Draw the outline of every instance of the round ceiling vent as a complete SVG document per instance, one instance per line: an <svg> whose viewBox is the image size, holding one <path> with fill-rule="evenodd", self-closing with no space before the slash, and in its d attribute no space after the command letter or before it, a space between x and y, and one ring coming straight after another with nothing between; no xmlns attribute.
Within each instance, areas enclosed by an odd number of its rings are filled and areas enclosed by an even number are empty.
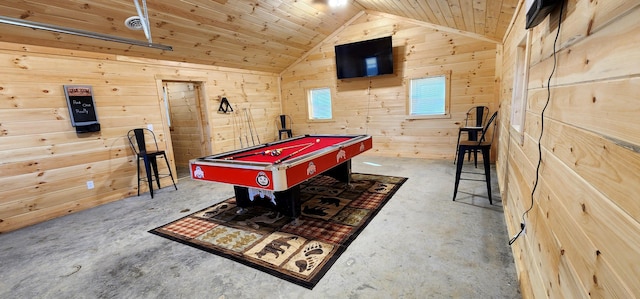
<svg viewBox="0 0 640 299"><path fill-rule="evenodd" d="M143 29L142 22L139 16L132 16L128 18L127 18L124 23L125 23L126 27L132 30L141 30Z"/></svg>

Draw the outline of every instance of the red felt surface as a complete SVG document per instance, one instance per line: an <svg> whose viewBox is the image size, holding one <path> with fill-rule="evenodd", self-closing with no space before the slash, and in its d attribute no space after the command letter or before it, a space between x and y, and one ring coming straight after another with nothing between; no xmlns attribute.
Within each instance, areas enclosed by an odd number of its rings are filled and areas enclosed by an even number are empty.
<svg viewBox="0 0 640 299"><path fill-rule="evenodd" d="M233 156L242 156L248 154L256 154L250 156L239 158L234 158L235 161L243 161L260 162L273 163L290 155L300 150L300 152L284 160L285 161L299 157L348 140L353 137L318 137L310 136L277 144L275 145L263 147L259 149L233 154ZM269 150L274 150L276 149L282 149L281 154L277 156L272 156L268 154L264 155L259 153ZM305 144L310 145L307 149L303 149L307 146ZM319 143L315 141L319 139Z"/></svg>

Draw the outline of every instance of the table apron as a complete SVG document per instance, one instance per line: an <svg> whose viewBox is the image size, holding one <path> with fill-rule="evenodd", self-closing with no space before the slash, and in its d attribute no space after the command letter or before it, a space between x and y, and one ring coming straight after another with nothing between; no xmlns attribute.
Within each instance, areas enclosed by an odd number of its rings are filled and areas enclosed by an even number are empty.
<svg viewBox="0 0 640 299"><path fill-rule="evenodd" d="M228 163L219 163L206 161L190 160L191 179L225 183L252 188L257 188L274 191L282 191L286 190L335 167L372 148L372 139L368 138L341 146L327 149L316 155L308 155L297 160L288 161L278 164L271 164L253 165L241 163L234 165Z"/></svg>

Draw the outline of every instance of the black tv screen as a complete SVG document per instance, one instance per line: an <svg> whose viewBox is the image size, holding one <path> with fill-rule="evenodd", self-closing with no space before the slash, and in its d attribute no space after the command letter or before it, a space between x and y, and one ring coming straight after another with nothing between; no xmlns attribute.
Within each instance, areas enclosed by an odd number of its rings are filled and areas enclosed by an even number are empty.
<svg viewBox="0 0 640 299"><path fill-rule="evenodd" d="M387 74L393 74L393 65L392 38L390 36L381 38L340 45L335 46L335 53L337 78L340 79L375 76Z"/></svg>

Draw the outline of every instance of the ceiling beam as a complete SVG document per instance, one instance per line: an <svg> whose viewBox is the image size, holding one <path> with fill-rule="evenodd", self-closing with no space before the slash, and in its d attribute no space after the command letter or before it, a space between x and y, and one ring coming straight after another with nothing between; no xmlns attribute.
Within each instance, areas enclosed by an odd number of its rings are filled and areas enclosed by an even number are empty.
<svg viewBox="0 0 640 299"><path fill-rule="evenodd" d="M121 43L144 47L152 48L169 51L173 51L172 45L170 46L154 43L145 42L137 40L92 32L76 29L64 27L48 24L30 21L8 17L0 16L0 23L42 30L51 31L53 32L67 34L113 42Z"/></svg>

